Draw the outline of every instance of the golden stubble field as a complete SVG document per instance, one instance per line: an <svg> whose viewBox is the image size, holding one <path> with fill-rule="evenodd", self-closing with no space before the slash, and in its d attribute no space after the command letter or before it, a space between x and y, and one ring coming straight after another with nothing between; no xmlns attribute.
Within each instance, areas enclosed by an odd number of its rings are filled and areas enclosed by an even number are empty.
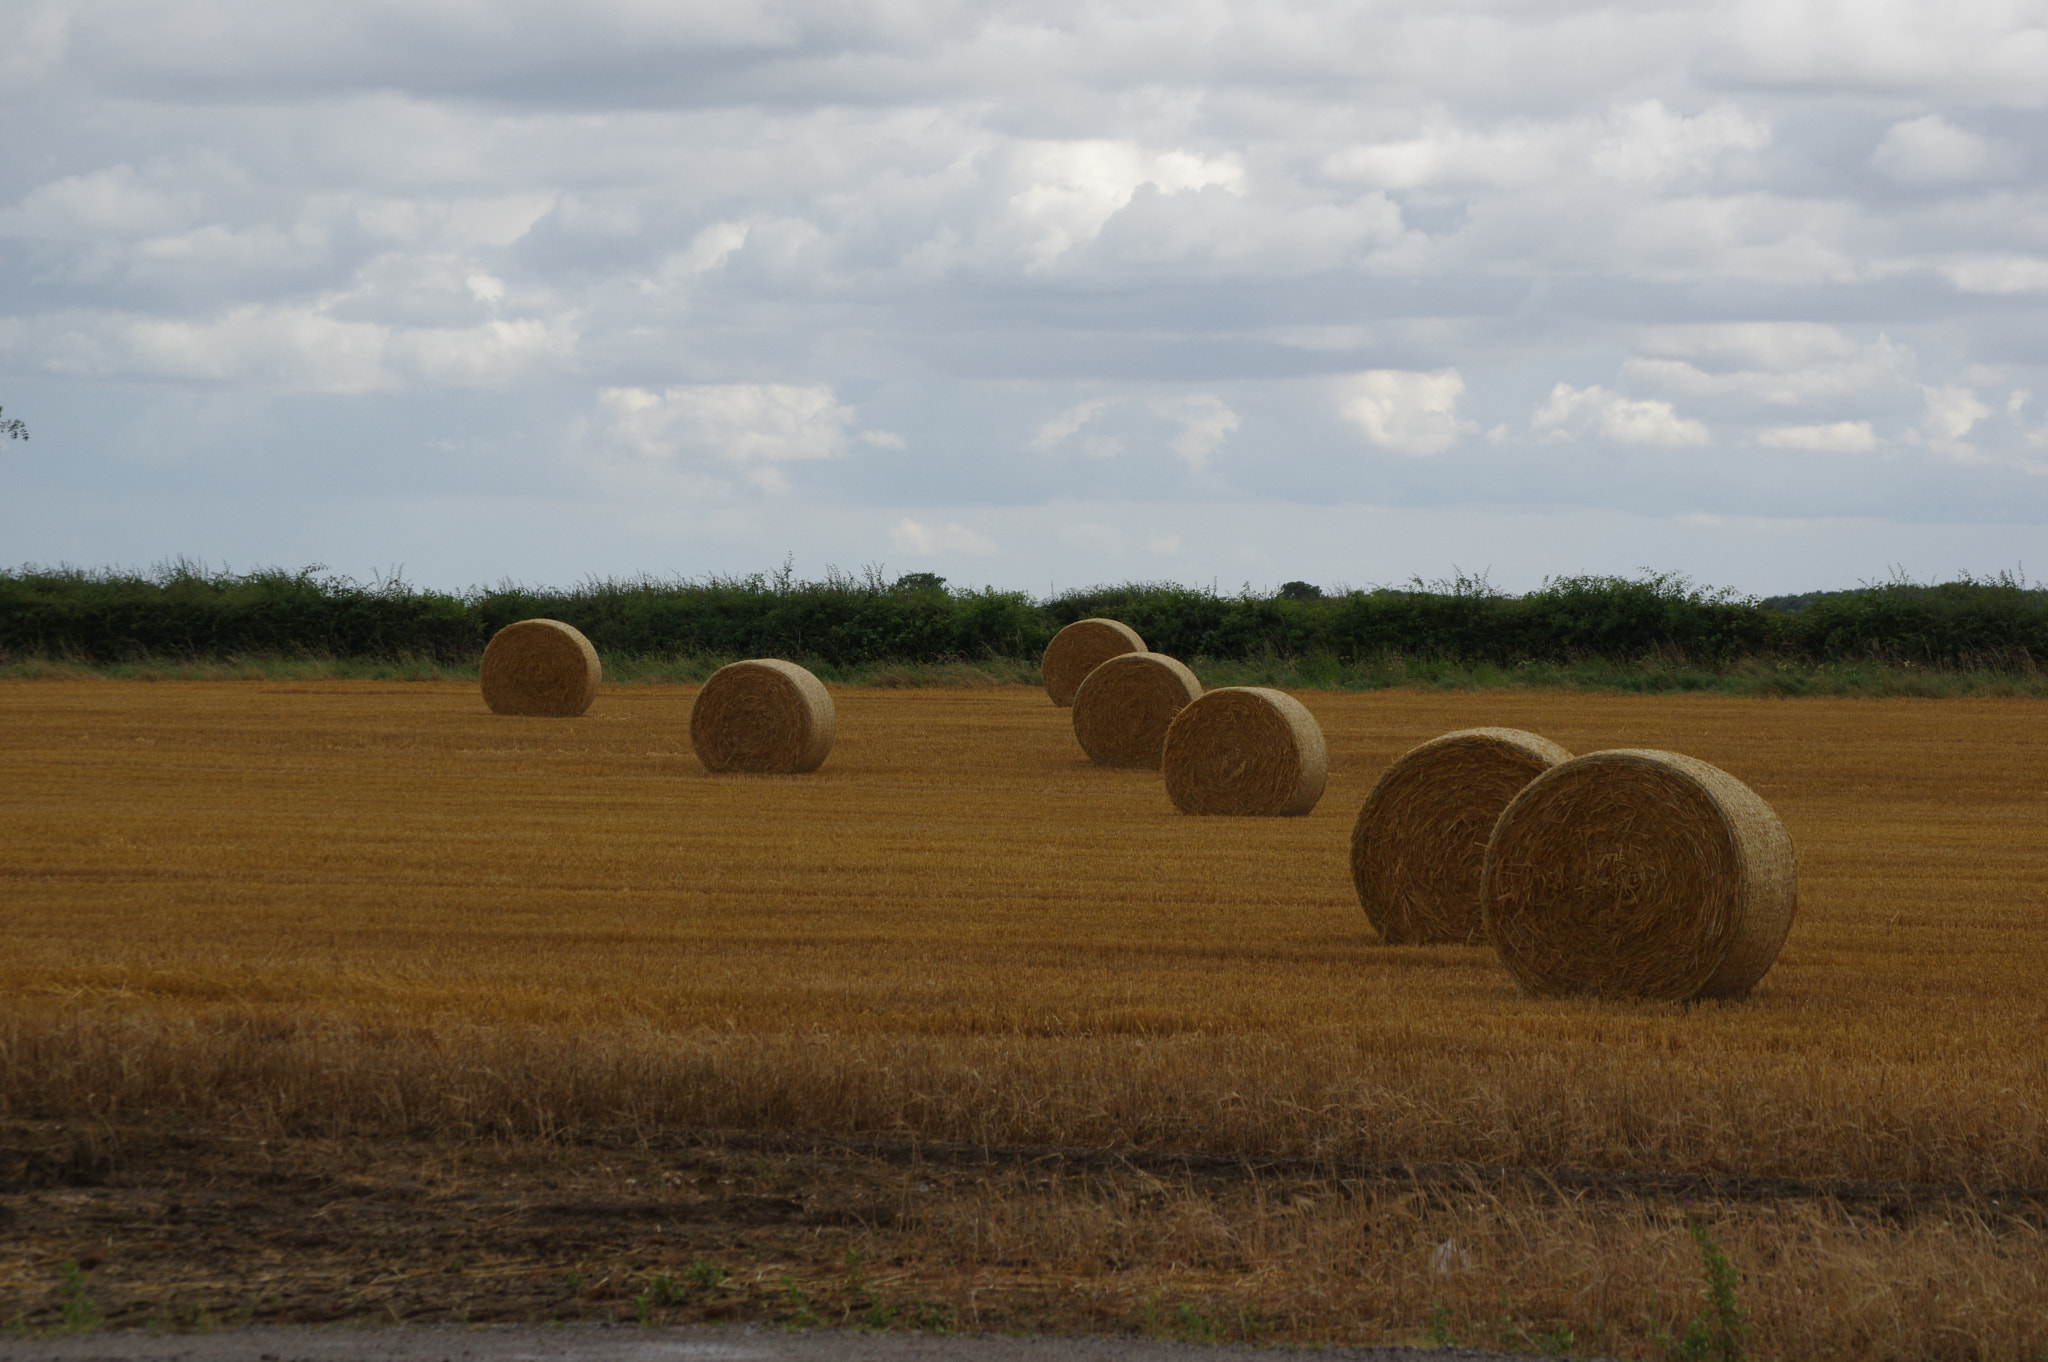
<svg viewBox="0 0 2048 1362"><path fill-rule="evenodd" d="M806 777L707 776L688 750L689 687L613 687L582 720L497 718L464 685L65 682L0 685L0 1111L43 1119L187 1118L282 1134L526 1139L593 1129L756 1131L966 1144L2030 1189L2048 1187L2048 733L2038 702L1650 698L1544 693L1299 693L1330 740L1332 780L1316 812L1301 819L1195 819L1175 815L1154 773L1094 769L1038 690L836 690L840 734L824 770ZM1345 862L1349 828L1368 787L1390 760L1424 738L1478 724L1526 727L1580 752L1620 746L1676 749L1725 767L1777 807L1801 855L1801 908L1782 958L1749 1001L1692 1008L1521 999L1485 948L1382 948L1355 903ZM2039 1234L1985 1222L1941 1256L1998 1265L1998 1299L2041 1297ZM1012 1197L973 1216L986 1229L1026 1214ZM1587 1254L1621 1241L1605 1222L1583 1231ZM1476 1283L1421 1281L1448 1300Z"/></svg>

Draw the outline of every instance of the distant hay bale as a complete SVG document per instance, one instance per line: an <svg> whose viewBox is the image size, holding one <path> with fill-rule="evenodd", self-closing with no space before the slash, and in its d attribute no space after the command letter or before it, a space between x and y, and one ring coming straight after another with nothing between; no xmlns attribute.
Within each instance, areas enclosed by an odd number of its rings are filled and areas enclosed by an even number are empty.
<svg viewBox="0 0 2048 1362"><path fill-rule="evenodd" d="M517 622L500 629L487 644L480 667L481 691L488 707L497 714L551 717L580 717L595 699L601 680L601 665L595 649L578 629L554 619L536 618Z"/></svg>
<svg viewBox="0 0 2048 1362"><path fill-rule="evenodd" d="M1099 665L1113 656L1147 650L1143 640L1133 629L1115 620L1091 618L1077 621L1061 629L1054 637L1043 654L1040 665L1042 680L1053 704L1064 707L1071 705L1082 682Z"/></svg>
<svg viewBox="0 0 2048 1362"><path fill-rule="evenodd" d="M836 710L830 694L809 670L780 659L758 659L732 663L719 669L701 687L691 710L690 731L693 748L706 769L714 772L803 773L816 770L828 755L835 735Z"/></svg>
<svg viewBox="0 0 2048 1362"><path fill-rule="evenodd" d="M1796 908L1797 866L1790 838L1769 805L1740 781L1704 761L1663 751L1615 750L1581 756L1552 768L1527 785L1504 810L1488 846L1480 894L1487 932L1508 971L1528 993L1674 1000L1743 997L1771 967L1786 937Z"/></svg>
<svg viewBox="0 0 2048 1362"><path fill-rule="evenodd" d="M1294 816L1309 813L1321 796L1327 779L1327 749L1317 722L1296 699L1278 690L1254 687L1228 687L1209 691L1183 708L1169 727L1161 762L1168 794L1180 813L1202 815Z"/></svg>
<svg viewBox="0 0 2048 1362"><path fill-rule="evenodd" d="M1388 944L1478 943L1486 939L1478 894L1487 844L1500 813L1532 778L1572 757L1566 749L1538 735L1514 729L1489 727L1452 732L1421 744L1400 757L1379 779L1361 807L1351 839L1351 872L1360 903L1380 936Z"/></svg>
<svg viewBox="0 0 2048 1362"><path fill-rule="evenodd" d="M1076 738L1089 757L1100 765L1159 769L1168 728L1176 716L1203 692L1200 683L1186 665L1167 655L1141 651L1113 656L1088 673L1072 699L1072 719Z"/></svg>

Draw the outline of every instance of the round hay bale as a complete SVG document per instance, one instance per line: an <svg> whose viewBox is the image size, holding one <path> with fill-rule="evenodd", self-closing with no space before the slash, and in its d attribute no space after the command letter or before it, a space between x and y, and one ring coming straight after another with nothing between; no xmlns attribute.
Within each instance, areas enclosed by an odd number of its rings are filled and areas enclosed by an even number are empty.
<svg viewBox="0 0 2048 1362"><path fill-rule="evenodd" d="M1540 736L1516 729L1487 727L1449 733L1419 745L1399 758L1376 782L1359 813L1351 839L1351 871L1360 904L1387 944L1473 944L1486 939L1478 896L1487 843L1503 808L1536 776L1572 757L1566 749Z"/></svg>
<svg viewBox="0 0 2048 1362"><path fill-rule="evenodd" d="M1072 719L1075 736L1089 757L1100 765L1159 769L1168 728L1176 716L1203 692L1200 683L1188 668L1170 656L1143 651L1112 656L1088 674L1073 697Z"/></svg>
<svg viewBox="0 0 2048 1362"><path fill-rule="evenodd" d="M1527 785L1505 809L1488 844L1480 896L1488 935L1516 982L1528 993L1673 1000L1742 997L1774 963L1796 909L1797 867L1791 840L1771 807L1743 783L1704 761L1663 751L1617 750L1583 755L1552 768Z"/></svg>
<svg viewBox="0 0 2048 1362"><path fill-rule="evenodd" d="M500 629L487 644L480 666L481 691L489 709L498 714L551 717L580 717L595 699L601 679L601 665L595 649L578 629L554 619L536 618L517 622Z"/></svg>
<svg viewBox="0 0 2048 1362"><path fill-rule="evenodd" d="M1041 677L1052 703L1062 707L1071 705L1082 682L1098 666L1111 657L1127 653L1147 651L1145 643L1135 631L1118 621L1098 618L1077 621L1061 629L1050 642L1041 659Z"/></svg>
<svg viewBox="0 0 2048 1362"><path fill-rule="evenodd" d="M1229 687L1210 690L1183 708L1169 727L1161 760L1169 798L1181 813L1203 815L1294 816L1310 812L1323 792L1327 777L1327 749L1317 722L1296 699L1278 690L1255 687Z"/></svg>
<svg viewBox="0 0 2048 1362"><path fill-rule="evenodd" d="M718 670L701 686L691 710L690 731L693 748L706 769L714 772L801 773L817 770L829 753L836 730L836 708L827 690L810 671L779 658L734 662Z"/></svg>

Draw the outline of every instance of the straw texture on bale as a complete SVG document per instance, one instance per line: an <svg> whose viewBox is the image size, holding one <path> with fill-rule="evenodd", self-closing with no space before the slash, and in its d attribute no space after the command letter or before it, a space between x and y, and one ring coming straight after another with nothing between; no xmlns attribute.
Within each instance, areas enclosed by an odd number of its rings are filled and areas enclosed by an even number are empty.
<svg viewBox="0 0 2048 1362"><path fill-rule="evenodd" d="M1527 785L1505 809L1489 842L1480 892L1487 933L1507 969L1527 993L1671 1000L1744 997L1770 967L1786 938L1797 905L1797 865L1790 837L1769 805L1741 781L1698 759L1662 751L1620 750L1587 754L1554 767Z"/></svg>
<svg viewBox="0 0 2048 1362"><path fill-rule="evenodd" d="M1361 906L1387 944L1474 944L1486 939L1478 895L1487 844L1501 812L1531 779L1571 758L1568 750L1538 735L1509 728L1478 728L1448 733L1404 753L1376 782L1357 817L1351 840L1351 872Z"/></svg>
<svg viewBox="0 0 2048 1362"><path fill-rule="evenodd" d="M1294 816L1310 813L1323 792L1327 777L1327 749L1318 723L1296 699L1280 691L1255 687L1227 687L1209 691L1183 708L1168 729L1162 763L1168 795L1180 813L1202 815Z"/></svg>
<svg viewBox="0 0 2048 1362"><path fill-rule="evenodd" d="M497 714L550 717L580 717L595 699L601 680L601 665L595 649L578 629L554 619L536 618L509 624L497 632L487 644L480 666L481 691L488 707Z"/></svg>
<svg viewBox="0 0 2048 1362"><path fill-rule="evenodd" d="M1200 683L1186 665L1167 655L1138 651L1111 657L1087 675L1073 698L1072 721L1076 738L1089 757L1100 765L1159 769L1167 730L1180 711L1203 693Z"/></svg>
<svg viewBox="0 0 2048 1362"><path fill-rule="evenodd" d="M690 731L693 748L707 771L802 774L816 770L828 756L836 731L836 710L830 694L811 672L796 664L775 658L735 662L719 669L701 687L691 710Z"/></svg>
<svg viewBox="0 0 2048 1362"><path fill-rule="evenodd" d="M1111 657L1129 653L1146 651L1146 645L1136 631L1115 620L1090 617L1067 625L1054 636L1041 658L1041 677L1052 703L1063 707L1071 705L1081 684L1093 670Z"/></svg>

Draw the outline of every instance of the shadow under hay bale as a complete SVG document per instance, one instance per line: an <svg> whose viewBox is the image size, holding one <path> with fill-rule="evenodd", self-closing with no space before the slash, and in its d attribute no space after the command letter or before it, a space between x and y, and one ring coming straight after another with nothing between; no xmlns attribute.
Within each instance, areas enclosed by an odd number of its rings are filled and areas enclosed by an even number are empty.
<svg viewBox="0 0 2048 1362"><path fill-rule="evenodd" d="M1169 727L1161 763L1169 796L1180 813L1198 815L1296 816L1311 812L1323 792L1327 778L1327 749L1318 723L1298 701L1281 691L1256 687L1228 687L1209 691L1186 706Z"/></svg>
<svg viewBox="0 0 2048 1362"><path fill-rule="evenodd" d="M1579 756L1538 776L1509 803L1489 840L1480 896L1488 936L1517 984L1532 994L1677 1000L1744 997L1770 967L1784 942L1796 909L1797 867L1792 841L1771 807L1745 784L1708 763L1668 751L1616 750Z"/></svg>
<svg viewBox="0 0 2048 1362"><path fill-rule="evenodd" d="M1115 620L1092 618L1074 622L1061 629L1048 644L1040 663L1042 681L1053 704L1062 707L1071 705L1080 686L1090 673L1109 658L1123 654L1146 651L1146 645L1136 631Z"/></svg>
<svg viewBox="0 0 2048 1362"><path fill-rule="evenodd" d="M580 717L595 699L602 677L601 661L586 637L572 626L552 619L536 618L517 622L500 629L487 644L480 666L480 683L484 701L497 714L548 717Z"/></svg>
<svg viewBox="0 0 2048 1362"><path fill-rule="evenodd" d="M690 713L691 745L708 771L793 774L815 771L828 756L836 731L836 709L829 693L813 674L799 665L777 659L757 659L732 663L719 669L701 686Z"/></svg>
<svg viewBox="0 0 2048 1362"><path fill-rule="evenodd" d="M1479 895L1487 842L1503 809L1534 777L1572 757L1565 748L1538 735L1515 729L1490 727L1451 732L1413 748L1387 769L1367 796L1354 827L1350 847L1351 873L1361 906L1387 944L1473 944L1486 940Z"/></svg>
<svg viewBox="0 0 2048 1362"><path fill-rule="evenodd" d="M1185 665L1164 654L1137 652L1113 656L1087 675L1073 698L1072 719L1076 738L1091 760L1100 765L1157 769L1161 764L1166 734L1174 718L1203 692L1199 681Z"/></svg>

